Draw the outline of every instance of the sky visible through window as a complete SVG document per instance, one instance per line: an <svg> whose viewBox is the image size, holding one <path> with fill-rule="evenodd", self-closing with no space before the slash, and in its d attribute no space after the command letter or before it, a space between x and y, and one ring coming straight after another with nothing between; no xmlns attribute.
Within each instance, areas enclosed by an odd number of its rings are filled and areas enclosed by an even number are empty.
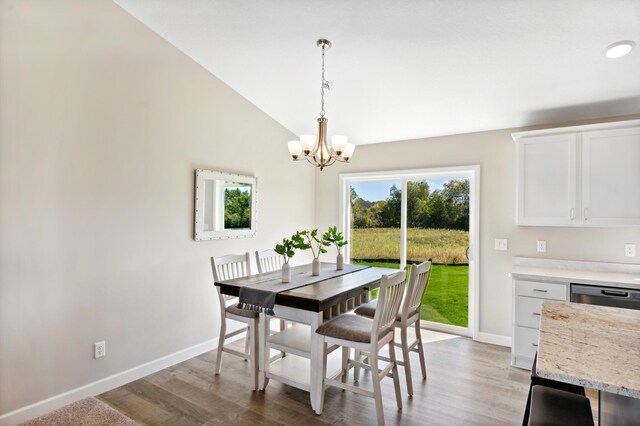
<svg viewBox="0 0 640 426"><path fill-rule="evenodd" d="M400 181L388 181L386 182L374 182L354 183L352 186L360 198L367 201L379 201L387 199L390 194L390 188L394 185L399 188L400 186ZM442 190L445 183L451 180L450 178L445 178L443 179L431 179L427 180L431 192L435 190Z"/></svg>

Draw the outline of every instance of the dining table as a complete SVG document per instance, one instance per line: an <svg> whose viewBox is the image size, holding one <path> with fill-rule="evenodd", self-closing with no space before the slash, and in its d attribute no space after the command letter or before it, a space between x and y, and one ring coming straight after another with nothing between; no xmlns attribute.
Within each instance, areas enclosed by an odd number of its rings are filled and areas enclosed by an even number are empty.
<svg viewBox="0 0 640 426"><path fill-rule="evenodd" d="M244 295L250 290L269 294L272 305L264 309L259 307L259 361L258 365L259 389L264 391L270 379L275 380L309 392L312 409L319 415L321 395L324 391L323 372L330 376L331 371L325 363L333 349L322 344L322 338L314 332L323 322L352 310L360 304L368 301L370 291L379 287L382 276L395 273L397 269L345 264L342 271L337 270L336 264L322 262L319 276L312 276L312 264L299 265L291 268L291 283L283 283L281 270L216 282L222 294L230 296L239 296L242 304ZM295 325L276 332L270 330L270 318L292 321ZM270 356L273 350L283 352L283 357ZM342 367L338 361L335 367Z"/></svg>
<svg viewBox="0 0 640 426"><path fill-rule="evenodd" d="M627 309L603 306L545 300L542 305L536 372L540 377L581 386L598 390L598 424L603 425L640 425L640 310Z"/></svg>

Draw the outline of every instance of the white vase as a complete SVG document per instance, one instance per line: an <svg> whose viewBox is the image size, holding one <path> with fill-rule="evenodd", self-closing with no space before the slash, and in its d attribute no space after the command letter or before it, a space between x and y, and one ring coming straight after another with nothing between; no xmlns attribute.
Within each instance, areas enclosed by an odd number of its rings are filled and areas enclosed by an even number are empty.
<svg viewBox="0 0 640 426"><path fill-rule="evenodd" d="M337 257L336 262L337 270L343 270L344 268L344 258L342 254L338 254Z"/></svg>
<svg viewBox="0 0 640 426"><path fill-rule="evenodd" d="M289 283L291 280L291 273L290 266L288 263L284 263L282 267L282 283Z"/></svg>
<svg viewBox="0 0 640 426"><path fill-rule="evenodd" d="M320 263L319 258L314 258L312 265L312 275L315 276L319 276L320 274Z"/></svg>

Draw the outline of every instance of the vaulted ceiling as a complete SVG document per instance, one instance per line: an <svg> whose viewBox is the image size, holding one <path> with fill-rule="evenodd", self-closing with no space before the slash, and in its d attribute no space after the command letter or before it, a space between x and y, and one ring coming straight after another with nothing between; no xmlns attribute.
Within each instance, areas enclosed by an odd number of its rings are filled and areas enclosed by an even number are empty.
<svg viewBox="0 0 640 426"><path fill-rule="evenodd" d="M402 1L362 0L285 0L263 1L179 0L115 0L118 4L295 134L315 133L320 107L320 51L315 45L317 38L328 38L334 45L326 54L326 75L333 85L325 100L330 134L344 134L357 144L400 140L628 114L640 113L640 46L621 59L607 59L604 54L605 47L620 40L631 40L640 45L640 0L406 0Z"/></svg>

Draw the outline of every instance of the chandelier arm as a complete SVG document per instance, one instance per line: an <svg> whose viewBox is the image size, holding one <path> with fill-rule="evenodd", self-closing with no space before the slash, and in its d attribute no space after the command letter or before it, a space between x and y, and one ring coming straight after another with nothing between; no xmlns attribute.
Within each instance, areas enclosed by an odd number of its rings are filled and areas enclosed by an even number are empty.
<svg viewBox="0 0 640 426"><path fill-rule="evenodd" d="M330 156L330 160L326 162L324 166L326 167L331 165L335 163L336 159L336 158L332 156L331 158Z"/></svg>
<svg viewBox="0 0 640 426"><path fill-rule="evenodd" d="M304 158L309 162L309 163L316 167L321 167L321 165L316 161L314 156L309 155Z"/></svg>

